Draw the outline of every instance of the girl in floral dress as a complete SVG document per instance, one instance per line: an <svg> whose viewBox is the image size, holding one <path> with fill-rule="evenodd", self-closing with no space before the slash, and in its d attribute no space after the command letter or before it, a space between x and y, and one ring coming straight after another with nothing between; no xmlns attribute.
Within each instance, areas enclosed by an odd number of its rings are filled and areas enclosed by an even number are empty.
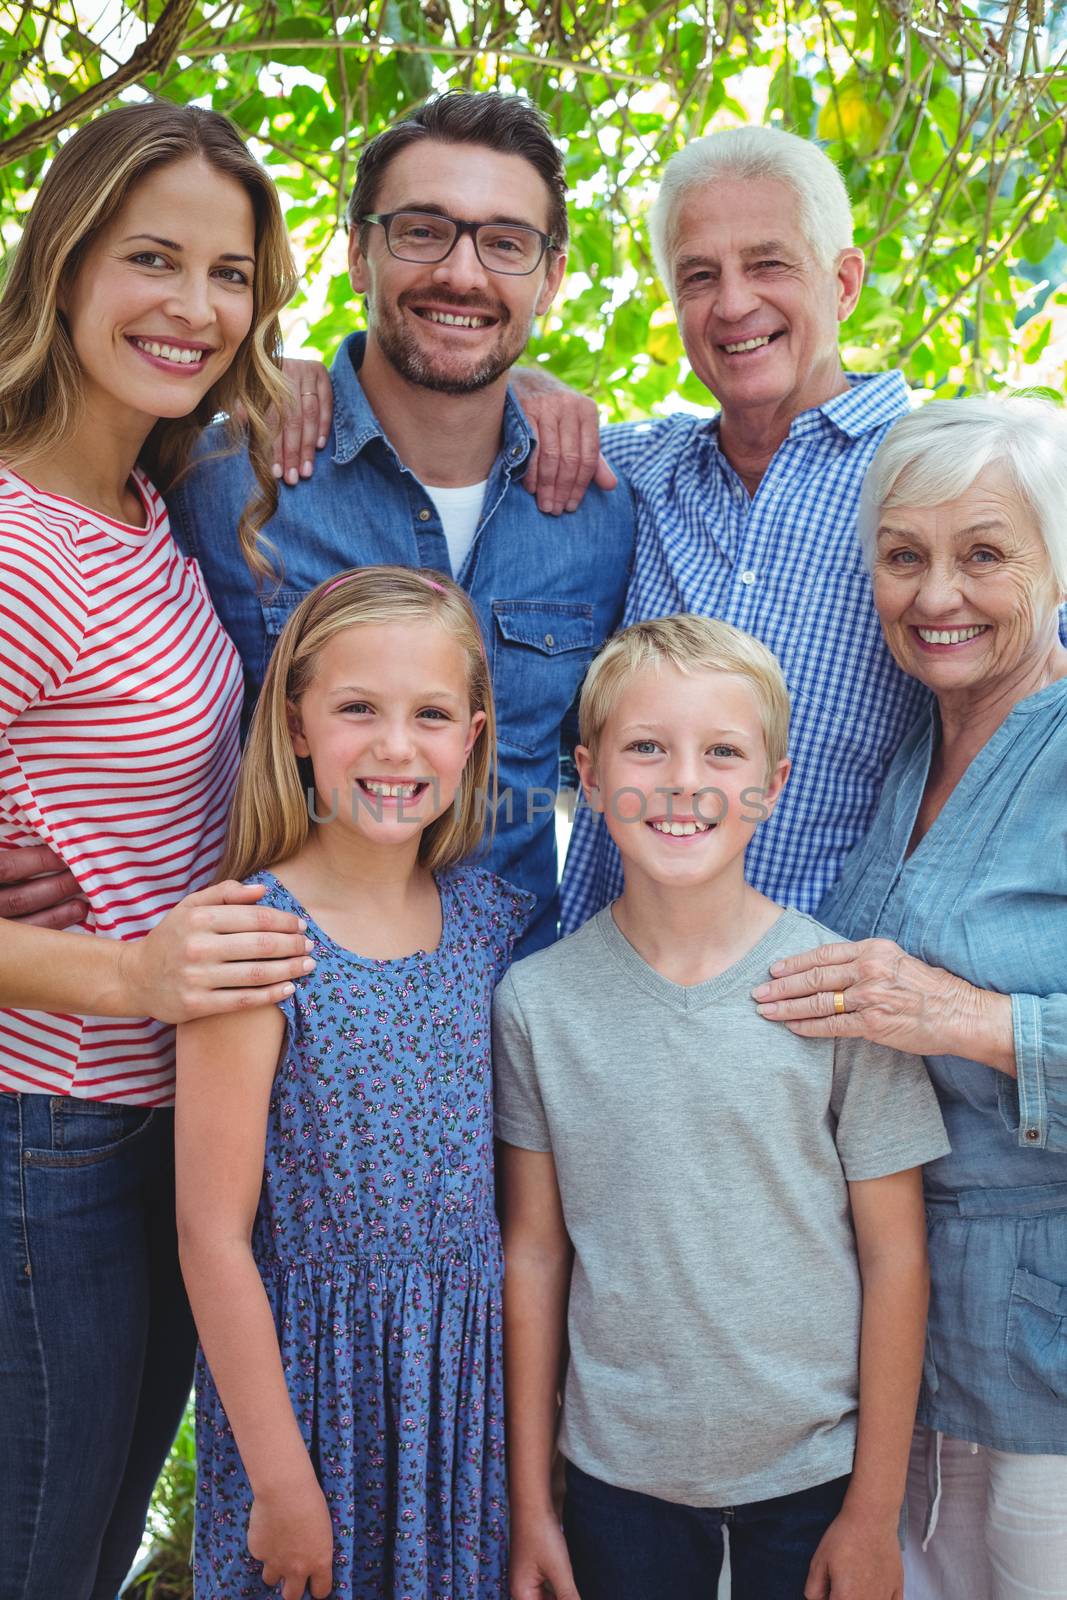
<svg viewBox="0 0 1067 1600"><path fill-rule="evenodd" d="M506 1593L506 1514L500 1342L502 1264L493 1195L490 1041L490 999L530 907L529 898L463 860L480 840L491 772L495 728L487 667L475 617L461 589L435 575L385 566L348 572L313 591L291 616L271 661L242 764L224 872L267 885L263 904L297 913L307 924L309 974L279 1006L190 1023L180 1031L177 1114L178 1205L183 1267L202 1345L198 1376L198 1485L194 1568L197 1600L333 1596L337 1600L502 1600Z"/></svg>

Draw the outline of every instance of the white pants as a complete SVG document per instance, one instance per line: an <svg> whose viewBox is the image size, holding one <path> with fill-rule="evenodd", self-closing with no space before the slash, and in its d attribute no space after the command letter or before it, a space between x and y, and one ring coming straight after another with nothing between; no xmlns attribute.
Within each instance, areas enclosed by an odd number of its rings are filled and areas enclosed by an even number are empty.
<svg viewBox="0 0 1067 1600"><path fill-rule="evenodd" d="M937 1434L919 1424L913 1440L907 1484L908 1534L905 1555L905 1600L1067 1600L1067 1456L1016 1454L977 1446L942 1435L939 1475L937 1469ZM932 1533L922 1549L930 1508L934 1507Z"/></svg>

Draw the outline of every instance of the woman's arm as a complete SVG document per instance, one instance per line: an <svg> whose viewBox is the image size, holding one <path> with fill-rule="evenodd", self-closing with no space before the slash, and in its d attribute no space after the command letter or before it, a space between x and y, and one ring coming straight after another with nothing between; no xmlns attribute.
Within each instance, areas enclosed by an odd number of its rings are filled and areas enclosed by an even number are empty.
<svg viewBox="0 0 1067 1600"><path fill-rule="evenodd" d="M184 897L143 939L119 940L43 928L18 921L0 920L0 1006L104 1016L146 1016L173 1023L251 1007L274 1005L292 991L293 982L313 969L302 918L257 903L265 887L228 881Z"/></svg>
<svg viewBox="0 0 1067 1600"><path fill-rule="evenodd" d="M951 973L910 956L890 940L872 939L828 944L778 961L771 966L771 980L752 990L760 1016L786 1024L796 1034L808 1037L861 1037L900 1051L923 1055L953 1055L988 1065L1014 1078L1016 1070L1011 997L975 986ZM843 998L835 1006L835 993Z"/></svg>
<svg viewBox="0 0 1067 1600"><path fill-rule="evenodd" d="M546 1583L558 1600L578 1600L566 1547L553 1503L552 1481L572 1254L564 1222L553 1156L498 1143L502 1180L505 1269L504 1306L509 1484L512 1518L510 1589L513 1600L540 1600Z"/></svg>
<svg viewBox="0 0 1067 1600"><path fill-rule="evenodd" d="M849 1190L863 1292L859 1361L858 1435L853 1472L842 1510L825 1535L813 1560L803 1595L808 1600L902 1600L903 1580L898 1531L922 1365L928 1294L928 1274L921 1169L913 1168L884 1177L850 1183Z"/></svg>
<svg viewBox="0 0 1067 1600"><path fill-rule="evenodd" d="M270 1093L285 1026L281 1013L274 1007L243 1016L214 1017L187 1024L179 1030L176 1118L177 1210L181 1263L201 1342L255 1497L248 1533L249 1551L264 1564L264 1583L284 1582L284 1600L301 1600L309 1583L313 1597L327 1597L332 1586L333 1524L289 1399L272 1314L249 1242L260 1194Z"/></svg>

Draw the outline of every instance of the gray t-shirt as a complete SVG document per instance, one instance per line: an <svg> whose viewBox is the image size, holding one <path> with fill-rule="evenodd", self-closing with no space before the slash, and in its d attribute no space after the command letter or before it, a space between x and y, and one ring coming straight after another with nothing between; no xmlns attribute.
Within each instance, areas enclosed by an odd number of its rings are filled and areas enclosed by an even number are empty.
<svg viewBox="0 0 1067 1600"><path fill-rule="evenodd" d="M494 1007L496 1132L509 1145L553 1153L574 1260L568 1316L570 1351L560 1445L579 1469L611 1484L694 1506L722 1506L778 1497L849 1472L855 1444L861 1292L846 1182L880 1177L932 1160L949 1149L937 1103L921 1060L860 1041L804 1039L758 1016L749 992L775 960L834 938L822 924L788 909L744 958L711 981L688 987L675 985L650 967L617 929L609 906L569 938L515 965L497 989Z"/></svg>

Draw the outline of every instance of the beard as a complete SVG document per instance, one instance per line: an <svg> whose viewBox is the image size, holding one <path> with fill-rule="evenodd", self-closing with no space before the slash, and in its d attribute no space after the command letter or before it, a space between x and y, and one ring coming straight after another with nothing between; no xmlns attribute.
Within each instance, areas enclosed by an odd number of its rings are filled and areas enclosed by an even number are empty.
<svg viewBox="0 0 1067 1600"><path fill-rule="evenodd" d="M496 338L492 349L474 360L459 353L450 358L434 357L422 348L414 331L404 321L401 312L409 297L401 294L395 308L382 313L368 302L368 326L385 358L400 376L413 385L439 393L456 396L474 393L493 383L511 368L525 349L532 326L532 317L525 328L516 328L509 310L501 304L490 306L484 302L449 297L449 303L457 313L484 314L497 318Z"/></svg>

